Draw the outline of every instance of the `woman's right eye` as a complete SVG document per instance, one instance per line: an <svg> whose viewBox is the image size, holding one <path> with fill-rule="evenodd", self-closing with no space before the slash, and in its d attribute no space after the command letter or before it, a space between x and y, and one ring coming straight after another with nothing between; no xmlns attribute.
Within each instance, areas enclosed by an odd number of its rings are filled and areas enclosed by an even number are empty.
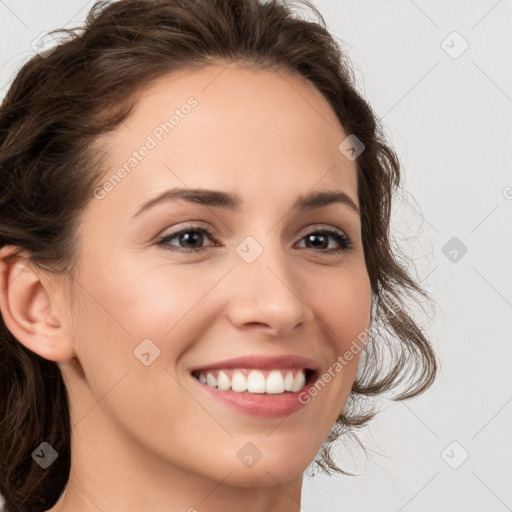
<svg viewBox="0 0 512 512"><path fill-rule="evenodd" d="M197 253L203 250L203 248L182 248L171 245L169 242L175 239L180 239L186 243L197 243L203 241L205 234L209 238L213 238L214 234L211 230L201 227L188 226L177 231L164 236L160 238L157 244L163 246L169 250L186 253L192 252ZM185 237L182 235L189 235L192 234L194 235Z"/></svg>

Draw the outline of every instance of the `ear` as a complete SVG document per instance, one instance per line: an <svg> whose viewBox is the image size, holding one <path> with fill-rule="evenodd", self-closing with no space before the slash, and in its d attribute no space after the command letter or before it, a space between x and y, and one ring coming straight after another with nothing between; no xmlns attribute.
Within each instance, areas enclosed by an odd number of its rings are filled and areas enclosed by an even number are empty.
<svg viewBox="0 0 512 512"><path fill-rule="evenodd" d="M64 327L67 323L64 310L58 309L56 304L50 298L54 289L59 293L64 293L57 285L57 281L33 265L29 260L29 255L24 251L15 255L11 255L16 246L4 246L0 251L0 311L5 324L14 337L28 349L46 359L54 361L66 361L75 357L73 344Z"/></svg>

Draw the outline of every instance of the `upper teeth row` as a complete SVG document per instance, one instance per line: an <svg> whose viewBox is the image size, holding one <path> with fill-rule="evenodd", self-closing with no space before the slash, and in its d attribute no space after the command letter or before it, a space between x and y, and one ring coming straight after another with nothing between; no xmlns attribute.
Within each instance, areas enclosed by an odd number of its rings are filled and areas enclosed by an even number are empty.
<svg viewBox="0 0 512 512"><path fill-rule="evenodd" d="M278 394L287 391L294 392L298 391L305 385L306 379L304 370L298 370L294 376L291 370L286 371L273 370L265 377L264 373L260 370L251 370L244 376L245 372L234 370L230 378L225 371L220 370L216 377L212 372L200 373L198 377L200 382L223 391L231 389L236 392L241 392Z"/></svg>

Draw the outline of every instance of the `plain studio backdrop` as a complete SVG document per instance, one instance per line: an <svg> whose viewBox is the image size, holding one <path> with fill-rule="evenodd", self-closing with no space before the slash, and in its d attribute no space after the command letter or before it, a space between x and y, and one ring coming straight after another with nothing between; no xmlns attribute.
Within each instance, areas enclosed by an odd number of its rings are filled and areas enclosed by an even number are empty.
<svg viewBox="0 0 512 512"><path fill-rule="evenodd" d="M337 460L342 467L361 476L304 478L302 511L311 512L399 512L432 511L499 512L512 509L512 443L510 435L512 420L512 272L510 267L512 251L512 2L508 0L435 0L312 0L324 17L329 29L344 46L354 65L358 87L380 118L401 161L406 192L395 205L392 229L403 250L412 254L419 278L437 302L435 316L426 325L441 359L441 371L436 384L421 397L401 403L382 398L380 411L373 423L360 433L368 452L368 460L353 442L338 445ZM34 54L31 44L42 32L79 25L94 2L79 0L0 0L0 97L21 63Z"/></svg>

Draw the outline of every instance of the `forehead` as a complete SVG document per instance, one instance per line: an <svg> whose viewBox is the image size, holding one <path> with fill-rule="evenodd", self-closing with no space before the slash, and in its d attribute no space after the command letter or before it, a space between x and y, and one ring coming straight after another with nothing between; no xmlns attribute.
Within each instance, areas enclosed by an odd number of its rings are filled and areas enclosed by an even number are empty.
<svg viewBox="0 0 512 512"><path fill-rule="evenodd" d="M347 159L337 148L347 135L332 108L320 92L303 77L281 71L229 65L218 65L166 75L142 92L133 113L113 132L104 137L109 152L101 185L110 180L112 185L106 198L126 202L132 215L143 200L166 188L184 187L238 190L239 194L269 200L281 201L289 195L297 196L312 188L344 188L357 203L357 164ZM110 201L102 201L104 208Z"/></svg>

